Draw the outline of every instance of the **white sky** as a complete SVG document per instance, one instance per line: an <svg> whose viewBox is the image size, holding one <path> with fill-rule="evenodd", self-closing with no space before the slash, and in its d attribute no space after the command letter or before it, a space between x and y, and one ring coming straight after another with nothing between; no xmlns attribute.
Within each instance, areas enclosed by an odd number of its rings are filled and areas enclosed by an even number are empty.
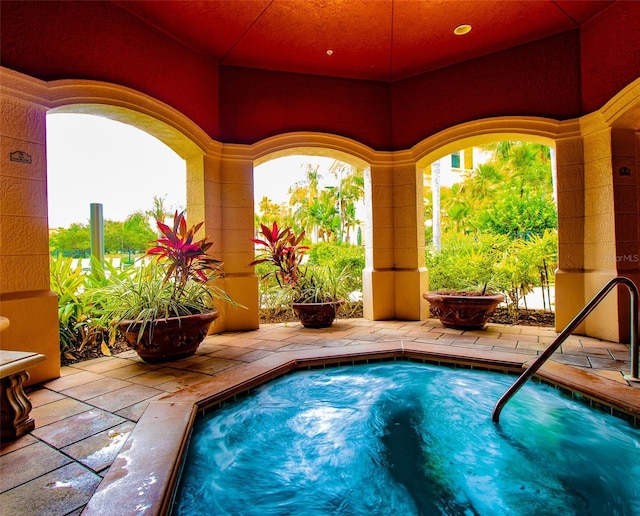
<svg viewBox="0 0 640 516"><path fill-rule="evenodd" d="M47 115L48 210L50 227L66 227L75 222L88 224L90 216L90 203L102 203L104 220L124 221L132 212L152 210L154 196L165 197L165 205L171 211L184 208L186 204L185 162L167 146L152 136L132 126L97 116L65 113ZM330 158L301 156L290 156L269 161L254 169L255 198L257 202L265 195L278 204L288 199L287 192L291 185L304 178L307 163L319 163L323 172L327 171L334 160Z"/></svg>

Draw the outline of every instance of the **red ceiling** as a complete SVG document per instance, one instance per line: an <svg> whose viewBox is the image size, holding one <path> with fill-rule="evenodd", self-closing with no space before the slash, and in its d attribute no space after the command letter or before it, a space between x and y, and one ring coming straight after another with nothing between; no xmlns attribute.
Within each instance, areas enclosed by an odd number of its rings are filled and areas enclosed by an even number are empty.
<svg viewBox="0 0 640 516"><path fill-rule="evenodd" d="M611 5L615 1L579 0L322 0L230 0L186 1L182 0L140 1L113 0L122 8L222 65L348 78L382 81L395 81L563 32L575 29ZM452 30L462 23L474 27L466 36L455 36Z"/></svg>

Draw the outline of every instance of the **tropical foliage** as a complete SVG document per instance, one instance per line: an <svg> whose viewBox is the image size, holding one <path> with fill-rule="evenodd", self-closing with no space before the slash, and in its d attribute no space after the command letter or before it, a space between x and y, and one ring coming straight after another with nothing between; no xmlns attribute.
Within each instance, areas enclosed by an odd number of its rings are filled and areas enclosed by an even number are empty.
<svg viewBox="0 0 640 516"><path fill-rule="evenodd" d="M104 249L106 253L129 253L133 254L143 252L151 241L157 236L149 224L147 216L141 212L137 211L129 215L124 222L120 222L108 220L104 221ZM69 227L55 230L50 236L49 241L51 253L55 255L60 254L77 258L89 257L91 252L90 233L90 228L89 224L73 223Z"/></svg>
<svg viewBox="0 0 640 516"><path fill-rule="evenodd" d="M527 238L533 235L541 236L546 230L557 228L557 214L554 200L549 147L532 143L506 141L488 145L484 147L493 153L493 158L467 173L462 182L440 188L442 232L488 233L508 236L512 238ZM425 220L431 219L432 213L430 181L425 181Z"/></svg>
<svg viewBox="0 0 640 516"><path fill-rule="evenodd" d="M345 269L338 271L332 268L325 268L317 264L308 263L303 265L303 260L309 247L302 244L305 234L304 230L297 235L289 226L281 230L278 226L276 221L270 226L262 224L260 230L260 237L252 240L258 247L258 255L248 266L269 264L267 271L262 275L261 279L275 278L278 285L283 291L284 299L291 303L314 303L331 302L340 299L348 283L345 277L350 273Z"/></svg>
<svg viewBox="0 0 640 516"><path fill-rule="evenodd" d="M50 282L51 290L58 296L58 308L59 332L61 352L66 359L74 360L77 353L82 351L87 345L98 345L104 355L110 355L108 343L107 329L98 322L104 304L101 295L107 286L123 279L131 273L114 266L108 259L104 264L99 264L94 260L90 272L83 271L81 264L70 257L58 255L51 258L50 271Z"/></svg>
<svg viewBox="0 0 640 516"><path fill-rule="evenodd" d="M83 271L80 265L72 266L72 259L59 256L51 259L51 287L58 297L61 349L67 358L72 358L75 352L80 351L90 342L99 343L104 354L109 354L108 346L116 340L118 322L126 318L142 323L143 328L157 319L209 312L220 302L238 306L217 283L222 276L221 263L206 254L212 244L207 237L197 239L195 235L201 227L201 223L188 227L184 212L176 212L171 226L158 221L158 229L161 235L135 267L123 269L113 266L108 260L103 264L94 262L90 273Z"/></svg>
<svg viewBox="0 0 640 516"><path fill-rule="evenodd" d="M289 202L285 205L274 204L268 197L263 197L258 204L258 212L255 217L256 227L260 227L261 224L268 225L275 221L279 227L290 227L297 233L305 232L306 235L313 236L314 242L351 242L354 230L357 234L361 223L357 216L357 206L364 200L364 171L336 160L329 169L329 178L323 177L318 165L306 164L304 179L292 185L289 191ZM334 184L325 187L327 181Z"/></svg>
<svg viewBox="0 0 640 516"><path fill-rule="evenodd" d="M145 256L153 259L148 263L134 268L130 274L118 279L100 290L97 294L102 299L101 322L110 328L111 342L115 337L117 324L123 320L131 320L136 323L140 323L139 339L147 326L153 327L155 320L210 312L218 300L237 306L224 290L217 285L217 281L222 277L221 262L206 254L213 244L207 236L198 240L195 236L202 226L202 221L190 227L187 224L185 213L175 211L172 227L158 220L157 225L161 235L147 252Z"/></svg>
<svg viewBox="0 0 640 516"><path fill-rule="evenodd" d="M428 248L426 255L431 290L492 290L505 294L511 312L515 317L520 301L535 287L542 286L544 290L544 306L551 309L550 290L557 261L557 213L554 201L549 147L542 145L523 142L504 141L485 146L485 150L492 151L492 159L468 172L461 182L441 189L441 224L442 244L439 250ZM431 188L425 185L425 216L427 220L432 217ZM428 227L425 235L428 241L431 235Z"/></svg>

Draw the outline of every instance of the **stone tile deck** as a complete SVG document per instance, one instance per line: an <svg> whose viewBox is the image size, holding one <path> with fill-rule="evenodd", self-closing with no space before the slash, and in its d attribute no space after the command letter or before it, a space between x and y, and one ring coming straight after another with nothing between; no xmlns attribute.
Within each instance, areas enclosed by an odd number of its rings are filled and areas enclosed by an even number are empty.
<svg viewBox="0 0 640 516"><path fill-rule="evenodd" d="M370 321L357 319L337 321L330 329L305 330L298 323L266 325L255 331L209 335L194 357L161 365L143 364L133 351L63 367L60 378L43 384L30 392L36 428L32 433L0 447L0 504L3 514L28 515L34 514L59 515L97 514L101 499L98 495L87 505L141 419L144 430L138 427L138 434L164 435L162 425L153 424L154 414L168 419L168 424L186 425L192 416L191 409L181 411L179 405L203 399L213 392L228 392L240 378L250 379L290 360L304 361L309 364L343 360L345 354L354 357L383 352L394 354L408 352L458 361L464 359L479 364L498 361L505 367L516 369L534 358L557 334L551 329L490 324L485 331L464 332L443 328L438 321ZM627 345L573 335L540 371L550 382L559 382L602 399L608 397L640 419L640 384L623 379L630 369L630 351ZM175 460L175 449L180 443L172 442L162 452L166 457L153 457L160 462ZM116 464L98 494L103 495L103 486L117 475ZM157 501L157 495L149 494L149 499Z"/></svg>

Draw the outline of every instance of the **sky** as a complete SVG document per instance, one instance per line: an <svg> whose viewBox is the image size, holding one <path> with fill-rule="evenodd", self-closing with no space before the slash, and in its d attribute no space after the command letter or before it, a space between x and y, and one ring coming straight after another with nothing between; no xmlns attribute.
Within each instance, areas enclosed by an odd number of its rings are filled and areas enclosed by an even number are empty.
<svg viewBox="0 0 640 516"><path fill-rule="evenodd" d="M184 208L186 204L186 168L184 160L163 143L152 136L132 126L98 116L66 113L47 114L47 147L49 228L67 227L72 223L88 224L90 216L90 204L102 203L104 220L124 221L132 212L152 210L154 196L165 197L165 205L171 211ZM278 204L287 201L289 187L305 177L306 163L319 163L321 171L327 171L334 159L312 156L290 156L269 161L256 167L254 171L255 200L259 201L265 195Z"/></svg>

